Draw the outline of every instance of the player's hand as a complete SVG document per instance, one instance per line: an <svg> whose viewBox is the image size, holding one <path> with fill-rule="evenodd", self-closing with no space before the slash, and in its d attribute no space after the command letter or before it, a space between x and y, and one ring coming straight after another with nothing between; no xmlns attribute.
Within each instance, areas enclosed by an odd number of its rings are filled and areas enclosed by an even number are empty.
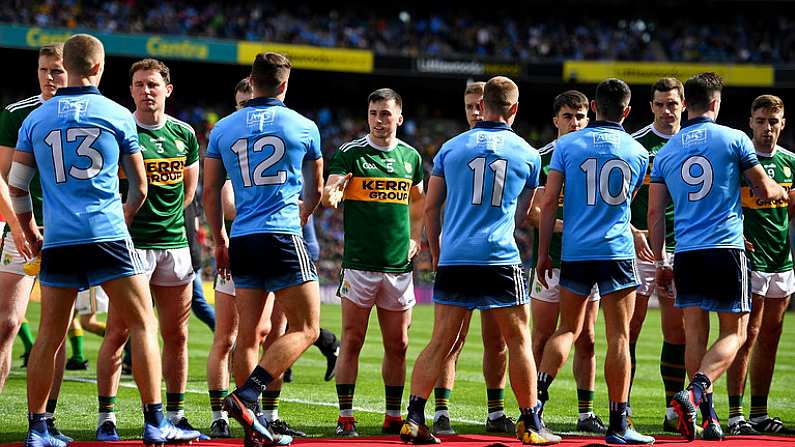
<svg viewBox="0 0 795 447"><path fill-rule="evenodd" d="M214 254L216 262L216 270L219 276L220 276L227 280L231 279L231 272L229 268L229 262L228 247L224 244L220 245L216 245L214 250Z"/></svg>
<svg viewBox="0 0 795 447"><path fill-rule="evenodd" d="M671 266L662 266L656 268L655 278L657 290L659 294L666 297L671 298L672 293L673 289L673 271Z"/></svg>
<svg viewBox="0 0 795 447"><path fill-rule="evenodd" d="M36 247L36 241L29 241L21 227L11 228L12 235L16 248L19 253L26 261L30 261L35 257L39 250Z"/></svg>
<svg viewBox="0 0 795 447"><path fill-rule="evenodd" d="M536 275L537 279L541 285L545 288L549 288L546 279L552 277L553 269L551 260L548 254L542 254L544 255L539 255L539 257L536 268Z"/></svg>
<svg viewBox="0 0 795 447"><path fill-rule="evenodd" d="M769 199L772 200L777 200L787 202L789 202L789 195L788 193L782 186L777 184L776 187L775 195Z"/></svg>
<svg viewBox="0 0 795 447"><path fill-rule="evenodd" d="M408 260L411 261L415 256L419 254L422 248L422 247L419 241L414 239L410 239L408 253Z"/></svg>
<svg viewBox="0 0 795 447"><path fill-rule="evenodd" d="M637 231L633 231L633 241L637 257L642 260L648 262L654 262L654 256L648 243L646 236L643 232Z"/></svg>
<svg viewBox="0 0 795 447"><path fill-rule="evenodd" d="M349 181L352 177L352 173L348 173L347 175L338 179L334 184L330 186L330 191L328 199L328 205L336 209L344 196L344 191Z"/></svg>
<svg viewBox="0 0 795 447"><path fill-rule="evenodd" d="M744 237L743 238L745 249L746 251L752 253L756 250L755 249L754 245L750 242Z"/></svg>

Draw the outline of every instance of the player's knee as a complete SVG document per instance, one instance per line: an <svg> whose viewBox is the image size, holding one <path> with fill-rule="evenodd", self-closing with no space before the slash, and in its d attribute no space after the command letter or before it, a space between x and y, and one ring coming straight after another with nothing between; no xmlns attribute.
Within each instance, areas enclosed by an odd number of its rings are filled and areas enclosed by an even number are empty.
<svg viewBox="0 0 795 447"><path fill-rule="evenodd" d="M307 346L314 344L318 339L320 335L320 331L319 324L314 322L308 324L303 328L302 332L305 338Z"/></svg>
<svg viewBox="0 0 795 447"><path fill-rule="evenodd" d="M595 352L595 334L593 330L584 330L579 336L575 342L575 348L577 352L584 356L593 356Z"/></svg>
<svg viewBox="0 0 795 447"><path fill-rule="evenodd" d="M5 315L0 317L0 341L4 341L13 338L21 324L21 319L17 318L12 315Z"/></svg>
<svg viewBox="0 0 795 447"><path fill-rule="evenodd" d="M163 339L165 344L169 344L173 347L179 347L186 346L188 339L187 328L174 328L170 330L162 333Z"/></svg>
<svg viewBox="0 0 795 447"><path fill-rule="evenodd" d="M103 339L103 344L116 348L117 347L121 347L126 341L128 339L129 333L127 330L118 328L118 325L110 325Z"/></svg>
<svg viewBox="0 0 795 447"><path fill-rule="evenodd" d="M384 345L385 355L392 357L405 358L407 352L408 346L408 337L406 336L399 339L392 340Z"/></svg>
<svg viewBox="0 0 795 447"><path fill-rule="evenodd" d="M364 332L360 330L351 330L345 332L342 337L341 343L344 348L354 349L358 352L362 347L364 342L365 336Z"/></svg>

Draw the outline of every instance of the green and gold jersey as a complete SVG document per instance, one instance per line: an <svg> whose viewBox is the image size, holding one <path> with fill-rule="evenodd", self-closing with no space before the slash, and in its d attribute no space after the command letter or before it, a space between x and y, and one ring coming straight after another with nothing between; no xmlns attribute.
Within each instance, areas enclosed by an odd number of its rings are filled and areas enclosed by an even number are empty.
<svg viewBox="0 0 795 447"><path fill-rule="evenodd" d="M8 105L0 114L0 145L11 148L15 148L17 144L18 133L25 118L34 110L44 103L44 99L38 95ZM30 184L30 194L32 199L34 219L39 226L43 226L43 214L42 210L43 200L42 191L38 172L37 170Z"/></svg>
<svg viewBox="0 0 795 447"><path fill-rule="evenodd" d="M188 247L185 230L183 209L184 195L183 177L185 168L198 163L199 155L198 141L191 126L170 116L166 116L165 122L157 126L148 126L140 123L136 125L148 183L148 193L145 201L133 220L130 231L135 247L141 249L167 249ZM122 190L126 195L127 181L122 181Z"/></svg>
<svg viewBox="0 0 795 447"><path fill-rule="evenodd" d="M539 187L545 187L550 169L550 164L557 140L549 143L538 151L541 157L541 168L539 176ZM553 268L560 268L562 241L562 233L554 232L550 244L549 255L551 259ZM531 266L534 268L537 264L539 237L539 229L534 230L533 251L531 258ZM558 207L556 213L556 218L563 220L563 191L561 191L558 201Z"/></svg>
<svg viewBox="0 0 795 447"><path fill-rule="evenodd" d="M654 129L653 124L652 123L631 135L649 152L649 163L647 172L644 178L644 182L631 202L631 224L636 228L640 230L648 230L647 216L649 203L649 195L650 175L656 154L669 140L672 136L663 134ZM669 203L665 213L666 225L666 251L670 253L674 252L676 242L674 232L674 207L673 203Z"/></svg>
<svg viewBox="0 0 795 447"><path fill-rule="evenodd" d="M755 197L748 182L743 178L741 192L741 199L743 210L744 237L754 246L754 251L748 253L752 266L752 270L757 272L772 273L784 272L793 269L788 233L789 222L787 201L766 201ZM792 186L795 173L795 155L777 145L772 154L768 154L757 152L758 161L770 178L789 191Z"/></svg>
<svg viewBox="0 0 795 447"><path fill-rule="evenodd" d="M414 148L399 140L395 148L386 148L374 145L366 135L341 146L334 155L329 166L329 174L342 176L353 173L344 193L344 246L343 267L360 270L396 273L410 272L413 265L408 258L410 231L409 197L411 188L423 182L423 169L421 156Z"/></svg>

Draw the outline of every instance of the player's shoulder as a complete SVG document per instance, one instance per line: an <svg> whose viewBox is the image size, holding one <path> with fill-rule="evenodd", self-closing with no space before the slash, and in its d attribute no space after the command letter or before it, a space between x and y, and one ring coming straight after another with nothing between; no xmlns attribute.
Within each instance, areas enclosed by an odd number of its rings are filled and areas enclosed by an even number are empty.
<svg viewBox="0 0 795 447"><path fill-rule="evenodd" d="M648 136L653 133L653 124L649 124L645 126L632 133L631 134L632 138L637 139L635 140L641 139Z"/></svg>
<svg viewBox="0 0 795 447"><path fill-rule="evenodd" d="M362 137L354 139L343 144L338 148L338 152L345 154L353 154L360 151L368 148L369 144L367 140L367 136L362 136Z"/></svg>
<svg viewBox="0 0 795 447"><path fill-rule="evenodd" d="M11 113L17 113L21 111L28 110L38 107L45 102L41 95L37 95L6 105L5 110Z"/></svg>
<svg viewBox="0 0 795 447"><path fill-rule="evenodd" d="M776 146L776 154L790 162L795 162L795 153L781 146L777 145Z"/></svg>
<svg viewBox="0 0 795 447"><path fill-rule="evenodd" d="M170 115L166 115L166 123L175 133L189 135L195 137L195 131L191 125L174 117Z"/></svg>
<svg viewBox="0 0 795 447"><path fill-rule="evenodd" d="M291 125L296 125L301 126L305 128L317 128L316 124L313 120L297 111L286 106L282 107L276 107L280 112L276 113L281 113L291 121Z"/></svg>
<svg viewBox="0 0 795 447"><path fill-rule="evenodd" d="M401 139L397 139L397 144L396 148L398 148L402 151L411 155L413 155L420 156L419 151L414 147L410 144Z"/></svg>
<svg viewBox="0 0 795 447"><path fill-rule="evenodd" d="M539 155L543 157L546 156L551 156L555 149L557 145L557 140L553 140L545 145L538 149Z"/></svg>

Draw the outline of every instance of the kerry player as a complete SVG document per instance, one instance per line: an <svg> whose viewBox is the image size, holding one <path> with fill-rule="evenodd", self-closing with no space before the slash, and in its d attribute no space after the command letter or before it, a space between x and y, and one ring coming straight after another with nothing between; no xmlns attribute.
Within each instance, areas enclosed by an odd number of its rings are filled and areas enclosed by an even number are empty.
<svg viewBox="0 0 795 447"><path fill-rule="evenodd" d="M336 381L340 409L336 433L341 436L357 436L352 406L360 353L364 342L372 306L376 307L382 333L384 352L382 371L385 387L386 411L382 432L397 434L402 426L401 403L405 379L408 330L411 320L411 310L415 303L412 259L419 252L422 223L423 189L423 172L421 156L415 149L396 137L397 129L403 122L401 96L391 88L381 88L368 96L368 135L343 145L337 151L330 162L329 175L322 199L323 205L335 208L344 199L345 247L338 293L342 302L342 343L337 364Z"/></svg>
<svg viewBox="0 0 795 447"><path fill-rule="evenodd" d="M163 337L164 375L166 382L166 408L169 419L180 428L192 429L184 414L184 402L188 362L187 343L193 276L193 270L184 227L183 207L193 200L198 180L198 144L194 131L189 125L166 114L165 104L173 89L169 68L159 60L145 59L133 64L130 69L131 92L136 108L134 114L148 182L148 196L132 222L130 230L135 247L141 257L158 310L161 333ZM120 374L119 359L128 334L127 327L119 320L119 309L110 304L108 332L99 353L98 368L99 412L97 438L103 441L116 440L114 404Z"/></svg>

